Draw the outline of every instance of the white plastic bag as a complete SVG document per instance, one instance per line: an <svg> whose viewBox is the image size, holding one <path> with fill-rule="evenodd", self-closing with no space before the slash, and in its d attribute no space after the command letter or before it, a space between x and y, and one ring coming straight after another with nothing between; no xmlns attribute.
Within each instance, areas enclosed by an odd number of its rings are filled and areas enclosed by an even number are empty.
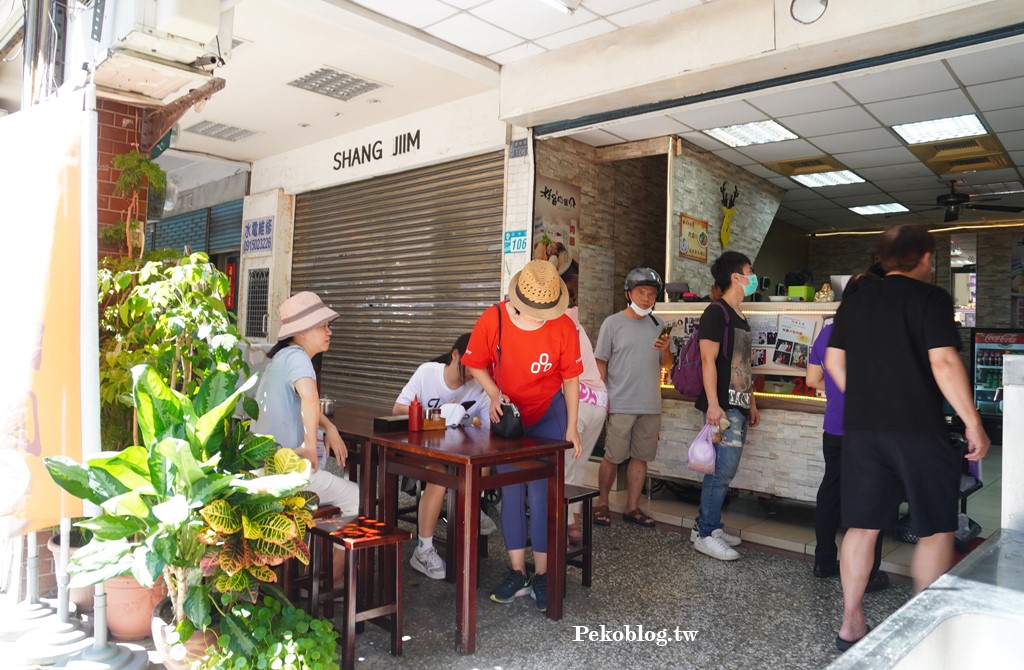
<svg viewBox="0 0 1024 670"><path fill-rule="evenodd" d="M712 426L705 424L691 444L688 451L688 468L693 471L706 474L714 474L716 466L716 454L712 439Z"/></svg>

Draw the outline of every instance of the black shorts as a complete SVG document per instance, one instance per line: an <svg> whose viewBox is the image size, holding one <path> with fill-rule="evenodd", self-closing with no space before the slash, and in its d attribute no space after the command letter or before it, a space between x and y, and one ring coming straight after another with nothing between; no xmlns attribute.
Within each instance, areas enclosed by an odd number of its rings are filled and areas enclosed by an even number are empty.
<svg viewBox="0 0 1024 670"><path fill-rule="evenodd" d="M844 525L849 528L879 529L886 530L894 527L900 502L909 501L912 532L920 537L957 530L959 489L962 459L961 447L951 443L947 432L885 432L855 431L844 434L841 458L841 512Z"/></svg>

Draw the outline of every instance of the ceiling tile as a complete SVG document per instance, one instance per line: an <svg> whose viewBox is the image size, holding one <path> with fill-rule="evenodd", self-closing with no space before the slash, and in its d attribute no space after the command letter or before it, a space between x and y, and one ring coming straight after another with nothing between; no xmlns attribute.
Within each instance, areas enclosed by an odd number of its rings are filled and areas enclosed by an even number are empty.
<svg viewBox="0 0 1024 670"><path fill-rule="evenodd" d="M737 166L746 166L756 164L758 161L732 148L727 148L725 149L715 150L713 153L719 157Z"/></svg>
<svg viewBox="0 0 1024 670"><path fill-rule="evenodd" d="M546 53L547 50L533 42L522 42L509 49L488 56L489 59L503 65L527 58L542 53Z"/></svg>
<svg viewBox="0 0 1024 670"><path fill-rule="evenodd" d="M778 173L759 164L752 164L743 167L743 169L759 177L767 179L779 176Z"/></svg>
<svg viewBox="0 0 1024 670"><path fill-rule="evenodd" d="M718 127L722 127L765 120L770 117L742 101L736 100L717 104L698 107L683 107L671 112L669 116L693 128L700 130Z"/></svg>
<svg viewBox="0 0 1024 670"><path fill-rule="evenodd" d="M998 135L1003 147L1007 151L1019 151L1024 150L1024 130L1019 131L1008 132ZM1022 163L1016 163L1019 165Z"/></svg>
<svg viewBox="0 0 1024 670"><path fill-rule="evenodd" d="M1003 168L1005 169L987 170L949 175L943 175L949 179L959 179L969 184L984 184L998 182L1016 181L1019 179L1017 171L1013 168Z"/></svg>
<svg viewBox="0 0 1024 670"><path fill-rule="evenodd" d="M846 196L859 196L866 195L879 196L883 194L878 188L871 183L867 182L848 184L822 187L814 189L817 192L824 198L835 199Z"/></svg>
<svg viewBox="0 0 1024 670"><path fill-rule="evenodd" d="M917 208L931 206L935 206L935 198L948 192L948 186L944 187L936 183L933 188L927 188L899 190L894 191L892 195L897 198L900 203L908 206L912 205Z"/></svg>
<svg viewBox="0 0 1024 670"><path fill-rule="evenodd" d="M815 191L818 189L812 189L800 186L800 185L788 178L784 178L791 184L798 185L797 189L788 191L784 196L783 201L788 204L799 201L816 201L825 199Z"/></svg>
<svg viewBox="0 0 1024 670"><path fill-rule="evenodd" d="M838 131L853 131L879 128L879 123L860 107L848 107L844 108L778 118L778 122L801 137L807 137L832 134Z"/></svg>
<svg viewBox="0 0 1024 670"><path fill-rule="evenodd" d="M1024 109L1018 108L1000 110L985 112L983 116L986 127L997 133L1015 130L1020 130L1024 129Z"/></svg>
<svg viewBox="0 0 1024 670"><path fill-rule="evenodd" d="M916 160L915 156L903 146L839 154L834 157L850 168L856 170L863 168L879 167L911 162Z"/></svg>
<svg viewBox="0 0 1024 670"><path fill-rule="evenodd" d="M413 3L397 3L392 0L354 0L359 4L378 13L417 28L422 28L454 15L458 10L437 0L419 0Z"/></svg>
<svg viewBox="0 0 1024 670"><path fill-rule="evenodd" d="M1019 166L1024 165L1024 151L1014 151L1009 153L1010 157L1014 164Z"/></svg>
<svg viewBox="0 0 1024 670"><path fill-rule="evenodd" d="M863 168L857 170L857 174L867 180L872 181L880 179L894 179L916 177L923 177L938 178L933 172L922 163L915 158L913 162L891 165L885 165L877 167Z"/></svg>
<svg viewBox="0 0 1024 670"><path fill-rule="evenodd" d="M799 184L786 177L779 176L776 174L768 178L768 181L782 188L787 190L787 194L799 192L810 191Z"/></svg>
<svg viewBox="0 0 1024 670"><path fill-rule="evenodd" d="M699 147L710 151L727 149L726 145L701 132L685 132L680 135L685 140Z"/></svg>
<svg viewBox="0 0 1024 670"><path fill-rule="evenodd" d="M649 3L651 0L586 0L586 7L591 11L599 15L607 15L631 9Z"/></svg>
<svg viewBox="0 0 1024 670"><path fill-rule="evenodd" d="M527 2L523 0L493 0L470 10L470 14L517 35L532 40L594 21L597 17L583 6L579 7L574 14L566 14L542 2L536 0Z"/></svg>
<svg viewBox="0 0 1024 670"><path fill-rule="evenodd" d="M848 95L832 83L794 89L746 98L747 102L759 109L772 116L777 117L801 114L850 106L856 103Z"/></svg>
<svg viewBox="0 0 1024 670"><path fill-rule="evenodd" d="M809 142L821 149L825 154L833 154L900 146L901 142L893 133L886 129L876 128L874 129L862 130L807 138Z"/></svg>
<svg viewBox="0 0 1024 670"><path fill-rule="evenodd" d="M1009 108L1024 106L1024 77L1009 80L984 84L968 87L968 93L982 111L993 110L1001 110ZM1016 113L1024 115L1024 110L1018 109Z"/></svg>
<svg viewBox="0 0 1024 670"><path fill-rule="evenodd" d="M572 138L589 145L598 147L622 143L623 139L613 134L601 129L592 129L578 133L572 135Z"/></svg>
<svg viewBox="0 0 1024 670"><path fill-rule="evenodd" d="M468 14L461 13L426 28L426 31L443 40L474 53L487 55L504 51L523 41L521 38Z"/></svg>
<svg viewBox="0 0 1024 670"><path fill-rule="evenodd" d="M553 50L571 44L588 39L592 37L617 30L615 25L604 19L598 19L573 28L569 28L536 40L537 43L547 49Z"/></svg>
<svg viewBox="0 0 1024 670"><path fill-rule="evenodd" d="M604 129L630 141L639 140L665 135L672 135L679 134L689 131L689 128L666 116L654 116L630 121L622 122Z"/></svg>
<svg viewBox="0 0 1024 670"><path fill-rule="evenodd" d="M1024 41L1012 45L986 49L973 53L946 59L958 78L966 85L971 85L1015 77L1019 77L1021 73L1021 63L1024 63Z"/></svg>
<svg viewBox="0 0 1024 670"><path fill-rule="evenodd" d="M974 113L975 109L960 89L882 102L866 105L867 109L886 125L900 124Z"/></svg>
<svg viewBox="0 0 1024 670"><path fill-rule="evenodd" d="M623 27L629 26L658 18L703 4L702 0L656 0L628 10L612 14L606 17L617 25Z"/></svg>
<svg viewBox="0 0 1024 670"><path fill-rule="evenodd" d="M465 10L485 4L488 0L441 0L446 4L451 5L461 10ZM383 0L390 4L394 2L394 0Z"/></svg>
<svg viewBox="0 0 1024 670"><path fill-rule="evenodd" d="M907 66L894 65L894 69L881 72L874 72L842 80L838 83L857 100L864 103L895 99L957 88L957 84L940 60L933 62Z"/></svg>
<svg viewBox="0 0 1024 670"><path fill-rule="evenodd" d="M903 178L881 179L874 179L873 183L880 189L889 193L919 189L942 188L943 184L939 178L933 174L927 176Z"/></svg>
<svg viewBox="0 0 1024 670"><path fill-rule="evenodd" d="M814 155L814 147L804 140L796 139L764 144L754 145L738 148L737 150L760 162L787 160L806 157Z"/></svg>
<svg viewBox="0 0 1024 670"><path fill-rule="evenodd" d="M872 194L853 195L834 198L834 202L846 208L853 207L882 204L886 204L892 202L885 193L877 192Z"/></svg>

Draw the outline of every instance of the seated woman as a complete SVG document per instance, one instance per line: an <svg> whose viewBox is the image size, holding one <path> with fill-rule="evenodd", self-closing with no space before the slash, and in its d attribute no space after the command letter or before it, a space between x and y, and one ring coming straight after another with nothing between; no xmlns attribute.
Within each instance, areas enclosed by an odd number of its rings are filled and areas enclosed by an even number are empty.
<svg viewBox="0 0 1024 670"><path fill-rule="evenodd" d="M328 472L320 467L317 451L317 427L325 431L325 445L328 453L333 452L339 466L343 466L347 457L347 449L336 427L329 418L322 415L312 358L329 349L331 332L329 325L339 314L325 305L318 296L310 292L301 292L287 299L280 307L281 324L275 345L268 354L270 361L260 379L255 396L261 412L252 429L255 433L273 436L280 447L291 448L311 464L310 484L307 488L318 495L321 504L336 505L344 515L358 514L359 488L355 482ZM334 560L335 578L340 579L344 561Z"/></svg>
<svg viewBox="0 0 1024 670"><path fill-rule="evenodd" d="M401 392L393 408L393 414L406 414L413 399L417 397L425 409L439 408L449 403L469 405L463 421L469 421L477 425L488 425L490 401L479 385L467 372L461 362L471 335L466 332L456 340L449 352L419 367ZM439 485L427 483L419 502L418 513L418 543L409 564L414 568L430 578L439 580L445 578L446 564L433 547L433 536L446 489ZM497 529L494 522L481 511L480 522L480 532L486 535Z"/></svg>

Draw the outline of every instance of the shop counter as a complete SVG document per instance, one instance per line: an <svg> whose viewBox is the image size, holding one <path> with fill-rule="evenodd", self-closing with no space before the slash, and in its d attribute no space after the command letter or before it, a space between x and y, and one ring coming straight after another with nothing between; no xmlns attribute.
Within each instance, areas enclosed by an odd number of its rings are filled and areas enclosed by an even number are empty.
<svg viewBox="0 0 1024 670"><path fill-rule="evenodd" d="M838 303L770 302L743 304L743 312L751 326L753 338L752 369L756 403L761 415L761 425L748 431L743 457L732 486L739 489L801 501L814 501L824 469L821 448L825 400L823 391L807 387L804 380L810 347L823 326L834 316ZM682 396L669 384L666 373L662 387L662 428L657 458L648 465L651 477L700 482L704 475L687 470L687 448L704 424L703 414L694 408L694 399ZM682 347L696 330L700 316L709 303L660 303L654 313L675 327L671 334L673 353Z"/></svg>

